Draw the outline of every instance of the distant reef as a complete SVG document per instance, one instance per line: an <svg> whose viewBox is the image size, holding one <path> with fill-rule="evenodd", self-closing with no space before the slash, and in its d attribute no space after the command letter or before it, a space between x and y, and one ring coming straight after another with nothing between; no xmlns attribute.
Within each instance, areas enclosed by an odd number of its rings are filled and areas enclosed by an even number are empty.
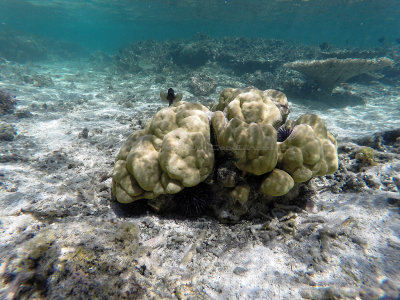
<svg viewBox="0 0 400 300"><path fill-rule="evenodd" d="M13 31L0 31L0 58L16 62L22 63L39 61L49 59L70 59L87 54L85 50L80 46L70 42L49 40L39 36L29 35Z"/></svg>
<svg viewBox="0 0 400 300"><path fill-rule="evenodd" d="M155 41L151 40L135 42L124 48L119 50L115 56L114 65L118 72L136 73L141 72L152 72L164 74L180 73L190 71L205 71L213 69L218 69L241 78L243 82L261 89L277 88L290 96L306 96L310 98L325 98L333 94L332 99L349 98L349 93L343 88L339 91L332 91L332 88L348 81L357 82L367 82L373 80L380 80L393 84L398 84L400 80L400 58L398 54L398 46L366 49L356 48L337 48L330 45L323 47L319 45L303 45L281 40L240 37L213 38L200 34L191 40ZM308 62L317 61L324 66L324 62L336 64L335 69L346 68L341 74L348 73L348 64L342 62L353 62L351 76L343 76L327 88L317 77L293 67L293 62L297 61ZM369 59L373 62L385 62L385 64L369 63L375 68L364 68Z"/></svg>

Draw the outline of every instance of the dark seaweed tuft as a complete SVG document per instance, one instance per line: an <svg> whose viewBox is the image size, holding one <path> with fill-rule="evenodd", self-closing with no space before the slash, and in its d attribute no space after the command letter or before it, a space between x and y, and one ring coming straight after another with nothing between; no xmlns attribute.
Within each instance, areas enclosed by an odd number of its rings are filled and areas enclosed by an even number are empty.
<svg viewBox="0 0 400 300"><path fill-rule="evenodd" d="M278 142L282 142L284 141L289 137L293 130L285 126L281 126L278 130L277 135L277 140Z"/></svg>

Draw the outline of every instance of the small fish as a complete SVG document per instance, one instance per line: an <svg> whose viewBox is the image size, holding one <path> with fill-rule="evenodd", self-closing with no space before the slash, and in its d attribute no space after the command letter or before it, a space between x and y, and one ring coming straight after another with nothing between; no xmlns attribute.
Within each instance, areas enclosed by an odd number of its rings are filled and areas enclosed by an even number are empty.
<svg viewBox="0 0 400 300"><path fill-rule="evenodd" d="M160 96L162 100L167 101L169 102L169 106L171 106L174 101L174 100L179 101L181 101L183 96L181 93L175 94L174 90L171 88L169 88L167 93L163 92L160 92Z"/></svg>
<svg viewBox="0 0 400 300"><path fill-rule="evenodd" d="M400 44L400 38L396 38L395 41Z"/></svg>
<svg viewBox="0 0 400 300"><path fill-rule="evenodd" d="M384 37L380 37L378 40L379 43L383 44L386 40L387 39L383 36Z"/></svg>

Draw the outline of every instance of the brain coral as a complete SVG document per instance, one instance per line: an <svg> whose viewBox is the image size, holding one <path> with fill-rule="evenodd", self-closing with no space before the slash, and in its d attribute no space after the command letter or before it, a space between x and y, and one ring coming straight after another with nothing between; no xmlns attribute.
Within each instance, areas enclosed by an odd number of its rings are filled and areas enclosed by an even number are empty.
<svg viewBox="0 0 400 300"><path fill-rule="evenodd" d="M128 203L140 199L153 199L162 194L176 194L186 187L192 187L209 178L208 183L221 199L233 199L241 205L239 210L241 215L257 196L250 195L255 189L265 195L275 197L288 194L297 183L305 182L313 177L333 173L338 169L337 145L335 139L327 130L326 126L318 116L310 114L303 115L295 121L288 120L289 106L286 96L277 90L261 91L252 87L242 90L229 88L222 92L218 103L211 113L205 106L196 103L178 102L157 112L144 129L130 135L117 156L113 173L112 192L119 202ZM285 138L278 142L277 132L278 128L285 128ZM236 179L228 182L219 180L225 173ZM218 155L214 155L214 149L219 149Z"/></svg>
<svg viewBox="0 0 400 300"><path fill-rule="evenodd" d="M328 132L324 123L317 115L309 114L304 114L295 123L292 132L286 140L279 144L279 151L278 166L291 175L295 182L304 182L315 176L330 174L336 171L338 167L337 145L333 136Z"/></svg>
<svg viewBox="0 0 400 300"><path fill-rule="evenodd" d="M185 187L195 186L206 178L213 171L214 155L210 139L210 131L208 115L208 109L200 104L179 102L175 105L160 110L147 125L146 129L131 134L125 142L116 158L113 174L112 192L119 202L128 203L142 198L151 199L161 194L173 194L179 192Z"/></svg>
<svg viewBox="0 0 400 300"><path fill-rule="evenodd" d="M228 122L222 111L216 111L212 117L212 125L216 133L218 144L222 149L231 151L235 157L235 164L240 170L252 173L256 175L260 175L273 170L276 165L278 156L277 137L276 130L271 125L267 124L247 123L237 118L233 118Z"/></svg>
<svg viewBox="0 0 400 300"><path fill-rule="evenodd" d="M274 90L261 91L255 88L248 88L244 90L230 89L224 90L221 94L220 99L212 118L212 125L217 137L218 144L222 148L232 151L236 159L236 166L242 170L256 175L260 175L271 171L275 168L277 161L278 154L277 139L277 133L274 127L279 127L286 119L289 111L286 96L281 92Z"/></svg>
<svg viewBox="0 0 400 300"><path fill-rule="evenodd" d="M285 107L288 108L288 103L286 95L276 90L269 90L261 91L255 88L251 87L242 90L236 89L226 89L221 93L219 101L214 110L226 112L228 121L229 120L236 118L248 124L253 122L259 124L268 124L278 128L286 120L289 110L281 109Z"/></svg>

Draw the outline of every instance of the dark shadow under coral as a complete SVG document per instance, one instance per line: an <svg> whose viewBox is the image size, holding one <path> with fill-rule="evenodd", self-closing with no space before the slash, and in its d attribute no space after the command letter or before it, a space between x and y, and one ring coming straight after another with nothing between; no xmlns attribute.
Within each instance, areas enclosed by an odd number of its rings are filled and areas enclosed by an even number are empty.
<svg viewBox="0 0 400 300"><path fill-rule="evenodd" d="M148 212L152 210L152 208L147 204L147 200L145 199L141 199L134 202L125 204L123 203L119 203L113 195L111 195L111 201L110 205L115 214L119 217L137 217L146 215Z"/></svg>

